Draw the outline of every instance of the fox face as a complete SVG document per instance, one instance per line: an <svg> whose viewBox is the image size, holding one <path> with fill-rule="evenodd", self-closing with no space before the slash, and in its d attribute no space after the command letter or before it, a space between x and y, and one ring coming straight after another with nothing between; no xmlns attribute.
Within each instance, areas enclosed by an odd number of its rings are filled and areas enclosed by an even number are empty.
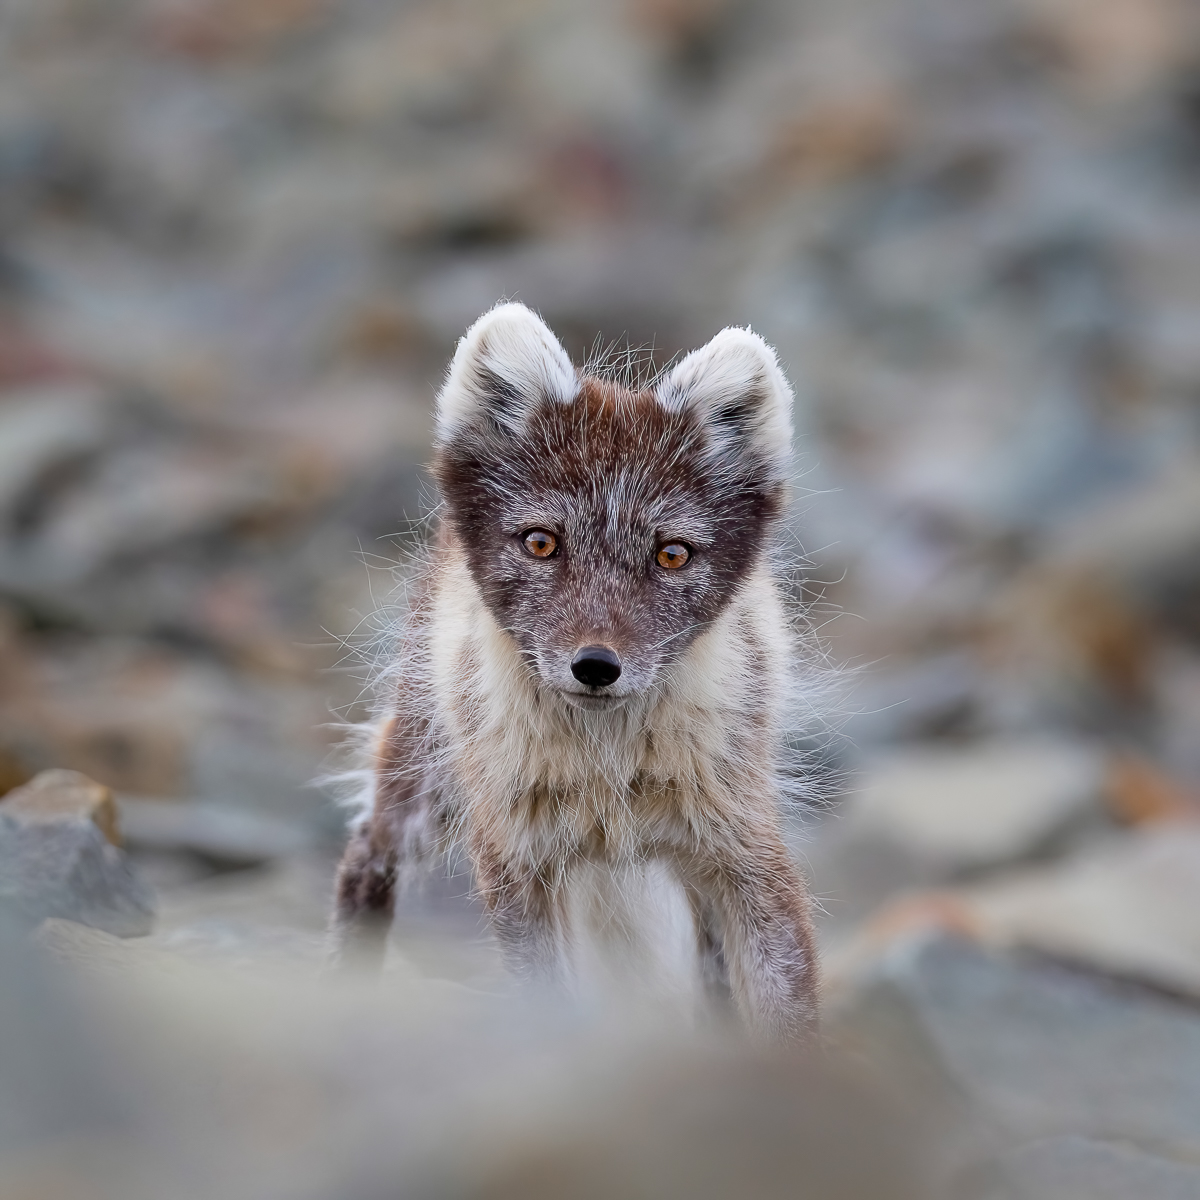
<svg viewBox="0 0 1200 1200"><path fill-rule="evenodd" d="M483 316L461 341L439 398L436 471L451 530L490 614L515 641L537 681L567 703L582 708L608 708L650 690L723 609L761 560L783 503L790 455L790 391L771 349L750 331L728 328L645 391L632 391L611 380L579 375L545 323L523 306L506 303Z"/></svg>

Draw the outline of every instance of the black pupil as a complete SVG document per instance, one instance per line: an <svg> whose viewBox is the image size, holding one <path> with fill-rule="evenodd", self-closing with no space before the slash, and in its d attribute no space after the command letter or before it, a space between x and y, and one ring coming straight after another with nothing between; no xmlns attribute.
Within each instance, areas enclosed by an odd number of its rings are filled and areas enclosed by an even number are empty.
<svg viewBox="0 0 1200 1200"><path fill-rule="evenodd" d="M537 553L543 554L547 552L550 546L550 540L547 534L540 533L536 533L530 535L528 540L532 549Z"/></svg>

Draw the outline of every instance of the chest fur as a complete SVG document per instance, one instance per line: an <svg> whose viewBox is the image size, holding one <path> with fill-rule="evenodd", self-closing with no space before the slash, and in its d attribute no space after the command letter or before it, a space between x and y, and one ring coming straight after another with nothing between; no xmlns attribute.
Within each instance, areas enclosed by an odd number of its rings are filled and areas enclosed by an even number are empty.
<svg viewBox="0 0 1200 1200"><path fill-rule="evenodd" d="M673 842L688 841L736 817L739 808L770 792L779 730L779 679L764 645L763 621L782 620L771 583L732 607L698 639L659 685L614 710L586 711L573 708L535 683L512 640L496 625L465 568L450 564L439 573L429 633L432 688L457 810L453 818L508 854L540 861L571 854L614 861L640 859Z"/></svg>

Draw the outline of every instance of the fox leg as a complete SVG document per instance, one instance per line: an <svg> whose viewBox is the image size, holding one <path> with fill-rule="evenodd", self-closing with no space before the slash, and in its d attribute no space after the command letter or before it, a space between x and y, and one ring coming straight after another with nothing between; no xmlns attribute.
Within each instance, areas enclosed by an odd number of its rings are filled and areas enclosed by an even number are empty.
<svg viewBox="0 0 1200 1200"><path fill-rule="evenodd" d="M765 831L751 841L694 856L686 868L689 885L708 898L720 920L723 957L729 973L729 982L736 1008L753 1031L771 1038L800 1041L816 1032L818 1012L818 991L815 940L810 918L807 892L778 834Z"/></svg>
<svg viewBox="0 0 1200 1200"><path fill-rule="evenodd" d="M352 834L338 869L333 927L333 959L377 967L382 963L389 929L394 915L396 889L401 870L407 864L427 857L437 837L431 813L432 794L423 775L412 768L414 735L410 726L398 713L383 724L377 740L372 781L373 794L369 818Z"/></svg>
<svg viewBox="0 0 1200 1200"><path fill-rule="evenodd" d="M336 962L348 961L377 968L381 965L394 910L398 863L397 849L388 822L381 822L376 812L363 827L355 832L347 846L337 872L333 940L333 955Z"/></svg>
<svg viewBox="0 0 1200 1200"><path fill-rule="evenodd" d="M560 900L551 886L536 870L507 862L488 847L477 845L470 848L476 883L493 931L496 936L510 972L519 979L561 985L565 983L565 964L562 944L564 917Z"/></svg>
<svg viewBox="0 0 1200 1200"><path fill-rule="evenodd" d="M701 985L705 997L714 1010L720 1011L727 1008L732 1002L728 967L725 960L722 937L717 914L709 897L699 888L684 881L684 885L695 928Z"/></svg>

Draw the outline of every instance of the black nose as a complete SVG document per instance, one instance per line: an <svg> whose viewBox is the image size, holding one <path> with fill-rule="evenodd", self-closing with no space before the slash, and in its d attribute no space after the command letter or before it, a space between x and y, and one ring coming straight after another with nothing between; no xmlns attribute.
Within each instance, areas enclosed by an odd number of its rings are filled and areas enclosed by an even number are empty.
<svg viewBox="0 0 1200 1200"><path fill-rule="evenodd" d="M583 647L578 650L571 663L572 674L580 682L589 687L603 687L615 682L621 674L621 664L618 655L608 647L596 645Z"/></svg>

